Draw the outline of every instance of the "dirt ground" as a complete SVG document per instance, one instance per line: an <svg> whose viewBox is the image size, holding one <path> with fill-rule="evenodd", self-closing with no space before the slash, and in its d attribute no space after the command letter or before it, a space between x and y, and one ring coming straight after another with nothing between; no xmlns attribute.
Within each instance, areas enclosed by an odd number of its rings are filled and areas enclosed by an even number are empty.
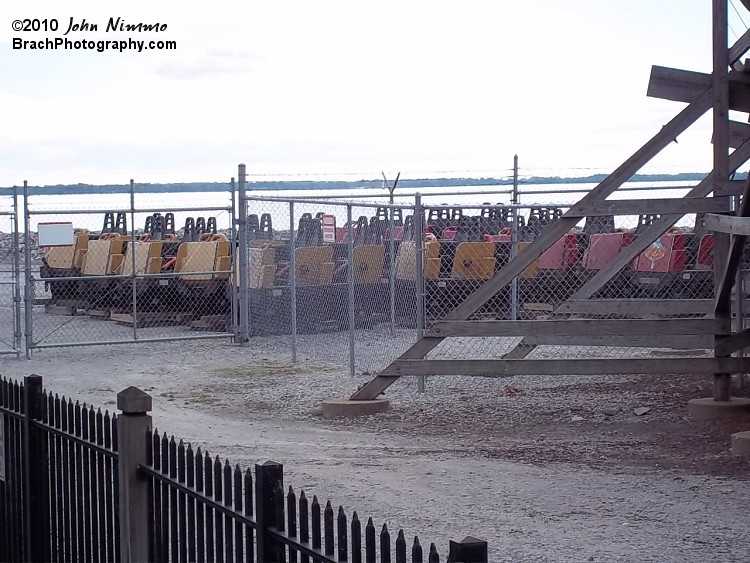
<svg viewBox="0 0 750 563"><path fill-rule="evenodd" d="M324 420L318 413L320 399L347 396L370 378L369 374L350 377L345 369L303 358L292 365L271 339L255 339L243 349L222 340L40 350L29 360L0 357L1 374L12 379L38 372L48 390L113 410L117 391L134 384L154 396L154 426L242 466L270 459L284 463L285 483L365 516L372 516L377 526L387 521L390 530L404 529L408 537L418 535L423 544L434 541L442 554L447 554L447 541L469 535L488 540L492 561L747 561L750 555L747 503L750 493L750 464L731 455L730 433L750 429L750 418L708 425L688 418L685 406L690 398L710 396L709 376L637 376L470 378L448 377L427 379L427 393L417 393L416 381L404 378L386 392L392 408L382 415L350 420ZM735 395L750 395L737 387ZM635 409L649 409L639 416Z"/></svg>

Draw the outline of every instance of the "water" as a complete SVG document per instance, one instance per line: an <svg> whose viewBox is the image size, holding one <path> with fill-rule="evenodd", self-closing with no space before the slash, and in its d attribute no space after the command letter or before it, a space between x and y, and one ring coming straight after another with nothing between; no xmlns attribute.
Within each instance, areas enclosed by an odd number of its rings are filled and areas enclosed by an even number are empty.
<svg viewBox="0 0 750 563"><path fill-rule="evenodd" d="M75 227L96 231L102 228L105 210L126 212L128 228L132 225L130 193L103 194L46 195L32 193L29 198L30 226L32 231L36 231L39 222L71 221ZM164 213L177 208L187 208L191 211L175 211L175 221L177 230L183 226L187 217L216 217L218 229L229 229L232 222L232 192L147 193L136 193L134 221L137 228L143 228L146 217L154 212ZM387 190L364 189L358 190L323 189L317 190L298 190L248 191L250 197L295 199L312 198L331 201L325 205L318 203L295 203L294 224L306 211L314 215L320 211L334 215L340 227L347 219L346 201L353 202L352 215L354 219L362 215L370 217L375 214L375 209L356 205L356 203L384 204L389 202ZM454 187L421 189L423 206L447 205L480 207L483 203L510 204L510 185ZM592 183L578 184L524 184L519 187L519 203L523 205L546 205L569 206L577 201L597 185ZM681 198L696 182L632 182L625 185L609 199ZM284 202L250 200L248 204L248 212L260 215L266 213L271 214L275 230L289 230L289 204ZM394 204L405 206L404 215L411 214L416 189L395 189ZM615 219L618 227L631 228L637 224L637 217L622 216ZM0 214L0 232L13 232L12 217ZM12 212L12 197L2 196L0 200L0 213ZM677 225L690 229L694 223L694 215L686 215ZM19 214L23 209L23 198L19 196ZM528 209L523 209L519 214L528 216ZM223 210L203 211L209 207Z"/></svg>

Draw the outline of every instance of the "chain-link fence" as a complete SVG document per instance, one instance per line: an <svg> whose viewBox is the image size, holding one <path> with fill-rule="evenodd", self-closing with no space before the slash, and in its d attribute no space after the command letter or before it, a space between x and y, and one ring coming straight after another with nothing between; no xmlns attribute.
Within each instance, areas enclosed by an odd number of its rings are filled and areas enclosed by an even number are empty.
<svg viewBox="0 0 750 563"><path fill-rule="evenodd" d="M240 296L241 307L247 310L248 337L272 337L289 348L291 358L296 361L298 356L348 366L352 373L374 372L385 367L416 341L418 328L415 266L415 229L413 206L363 202L338 202L331 200L291 199L249 196L244 200L247 210L244 221L240 219L240 239L246 242L246 255L238 261L247 274L238 276L239 283L247 288Z"/></svg>
<svg viewBox="0 0 750 563"><path fill-rule="evenodd" d="M226 337L233 334L233 262L234 186L228 186L223 192L152 193L132 183L94 196L88 194L46 195L43 188L27 188L25 199L25 260L26 280L25 313L27 350L47 347L179 339Z"/></svg>
<svg viewBox="0 0 750 563"><path fill-rule="evenodd" d="M17 219L18 201L15 189L4 190L0 197L0 354L13 354L20 357L22 345L21 296L18 226Z"/></svg>

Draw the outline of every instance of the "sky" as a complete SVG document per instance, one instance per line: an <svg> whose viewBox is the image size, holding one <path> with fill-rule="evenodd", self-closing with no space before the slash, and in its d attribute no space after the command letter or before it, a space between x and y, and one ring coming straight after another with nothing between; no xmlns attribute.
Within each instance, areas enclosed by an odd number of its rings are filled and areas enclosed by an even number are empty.
<svg viewBox="0 0 750 563"><path fill-rule="evenodd" d="M240 2L180 0L112 2L4 0L0 9L0 186L88 183L228 181L243 161L252 178L361 179L401 173L403 177L508 175L517 153L521 175L580 175L614 170L683 108L684 104L645 97L652 64L711 72L711 0L623 0L311 1ZM708 114L645 168L643 172L707 171L711 169L711 120ZM47 37L75 40L176 40L175 50L118 51L13 49L13 38L39 41ZM750 18L739 0L730 0L730 44L745 31ZM161 32L104 32L109 18L129 23L167 24ZM58 32L13 31L14 19L57 19ZM73 31L63 37L70 19L100 26L97 31Z"/></svg>

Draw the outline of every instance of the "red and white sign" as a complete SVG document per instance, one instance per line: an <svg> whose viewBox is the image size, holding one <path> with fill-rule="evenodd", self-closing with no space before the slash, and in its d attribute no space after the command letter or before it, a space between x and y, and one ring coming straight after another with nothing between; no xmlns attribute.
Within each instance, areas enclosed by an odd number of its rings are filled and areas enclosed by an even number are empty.
<svg viewBox="0 0 750 563"><path fill-rule="evenodd" d="M322 223L323 243L336 243L336 219L334 215L322 215Z"/></svg>

